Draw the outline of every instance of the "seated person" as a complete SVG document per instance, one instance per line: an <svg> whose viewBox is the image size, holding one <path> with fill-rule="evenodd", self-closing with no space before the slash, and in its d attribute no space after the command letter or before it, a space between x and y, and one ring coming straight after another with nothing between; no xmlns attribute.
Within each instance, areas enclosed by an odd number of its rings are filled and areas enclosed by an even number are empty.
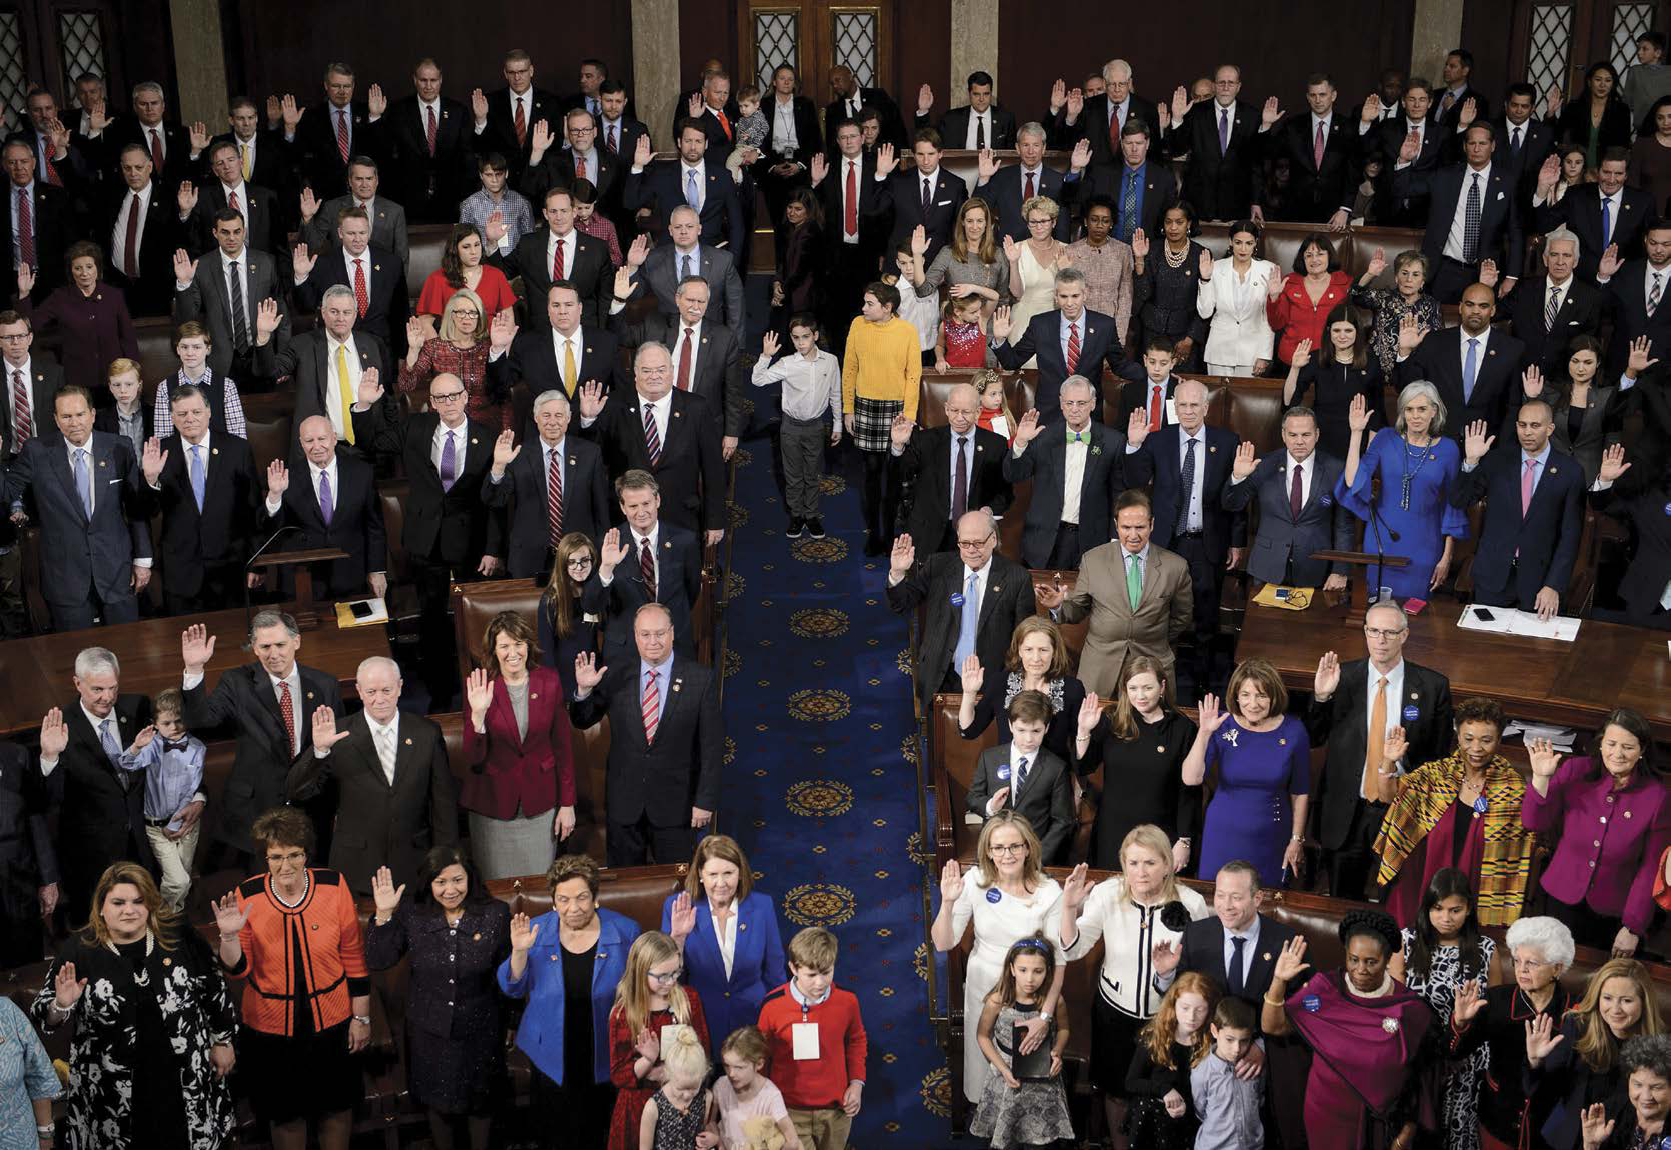
<svg viewBox="0 0 1671 1150"><path fill-rule="evenodd" d="M1006 709L1011 741L982 751L967 796L968 811L982 819L1006 807L1026 817L1038 834L1042 844L1042 860L1047 866L1064 863L1075 821L1071 773L1062 758L1040 747L1052 715L1051 703L1041 692L1023 691L1013 698Z"/></svg>

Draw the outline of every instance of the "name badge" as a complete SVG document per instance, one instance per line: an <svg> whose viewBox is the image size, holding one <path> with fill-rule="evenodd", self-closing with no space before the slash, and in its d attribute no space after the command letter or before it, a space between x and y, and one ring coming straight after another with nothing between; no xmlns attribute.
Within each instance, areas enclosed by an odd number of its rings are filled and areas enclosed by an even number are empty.
<svg viewBox="0 0 1671 1150"><path fill-rule="evenodd" d="M1315 995L1305 997L1302 1001L1302 1006L1307 1012L1316 1013L1320 1011L1321 1005L1320 997Z"/></svg>
<svg viewBox="0 0 1671 1150"><path fill-rule="evenodd" d="M949 598L950 604L955 607L961 607L965 601L964 595L960 592L954 592Z"/></svg>
<svg viewBox="0 0 1671 1150"><path fill-rule="evenodd" d="M1011 776L1011 769L1007 766L999 768L996 773L998 778L1002 780L1008 780Z"/></svg>
<svg viewBox="0 0 1671 1150"><path fill-rule="evenodd" d="M1000 891L995 888L990 888L986 893L985 897L988 902L995 905L1001 901L1002 896Z"/></svg>
<svg viewBox="0 0 1671 1150"><path fill-rule="evenodd" d="M818 1060L819 1055L819 1045L818 1024L814 1022L793 1023L791 1027L792 1047L792 1059L798 1061Z"/></svg>
<svg viewBox="0 0 1671 1150"><path fill-rule="evenodd" d="M1487 810L1487 803L1483 794L1477 797L1473 804L1473 809L1476 814L1483 815Z"/></svg>
<svg viewBox="0 0 1671 1150"><path fill-rule="evenodd" d="M1419 709L1414 705L1406 705L1402 711L1402 716L1405 722L1412 722L1419 719Z"/></svg>

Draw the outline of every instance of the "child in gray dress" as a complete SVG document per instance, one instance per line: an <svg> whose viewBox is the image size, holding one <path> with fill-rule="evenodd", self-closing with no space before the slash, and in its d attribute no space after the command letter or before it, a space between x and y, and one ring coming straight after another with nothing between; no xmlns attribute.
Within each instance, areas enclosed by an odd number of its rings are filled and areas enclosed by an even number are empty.
<svg viewBox="0 0 1671 1150"><path fill-rule="evenodd" d="M1047 1020L1042 1041L1051 1045L1047 1077L1019 1079L1013 1071L1017 1043L1027 1046L1018 1028L1039 1017L1045 993L1055 974L1056 957L1053 945L1041 938L1027 938L1011 946L998 984L985 1000L977 1031L979 1045L995 1072L989 1075L969 1133L988 1139L993 1150L1009 1150L1014 1147L1046 1147L1074 1137L1061 1078L1062 1054L1068 1042L1067 1006L1059 999L1056 1014L1063 1021Z"/></svg>

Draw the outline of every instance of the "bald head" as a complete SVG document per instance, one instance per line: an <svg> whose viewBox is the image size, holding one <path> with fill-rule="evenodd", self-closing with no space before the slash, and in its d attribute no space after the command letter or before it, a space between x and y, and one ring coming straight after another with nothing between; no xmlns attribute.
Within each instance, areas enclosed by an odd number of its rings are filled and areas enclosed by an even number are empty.
<svg viewBox="0 0 1671 1150"><path fill-rule="evenodd" d="M304 454L311 463L322 468L328 465L334 457L337 438L333 425L326 416L316 415L304 419L298 427L298 439Z"/></svg>
<svg viewBox="0 0 1671 1150"><path fill-rule="evenodd" d="M979 417L980 403L979 394L973 386L968 384L961 384L952 388L947 396L944 406L948 422L954 435L967 435L975 425Z"/></svg>

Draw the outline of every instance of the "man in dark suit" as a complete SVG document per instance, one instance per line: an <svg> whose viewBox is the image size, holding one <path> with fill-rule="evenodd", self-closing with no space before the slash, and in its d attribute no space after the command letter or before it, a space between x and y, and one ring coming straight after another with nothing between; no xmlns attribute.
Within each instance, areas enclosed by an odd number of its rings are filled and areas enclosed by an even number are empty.
<svg viewBox="0 0 1671 1150"><path fill-rule="evenodd" d="M370 460L371 454L356 428L353 411L358 402L378 402L366 397L385 392L381 381L393 377L396 369L382 340L355 329L356 305L352 290L338 284L325 289L320 304L320 324L280 347L272 336L281 318L275 306L264 305L258 313L254 361L257 373L268 378L291 377L295 400L292 419L297 423L317 414L326 418L350 453ZM388 391L380 402L395 404L394 391Z"/></svg>
<svg viewBox="0 0 1671 1150"><path fill-rule="evenodd" d="M1228 484L1221 491L1224 510L1239 514L1257 498L1259 510L1257 531L1248 555L1247 570L1252 577L1267 583L1338 590L1347 587L1346 567L1311 557L1315 551L1353 549L1353 517L1332 496L1343 469L1342 461L1316 451L1319 435L1315 412L1304 406L1293 406L1284 413L1281 430L1285 450L1255 460L1252 443L1239 445Z"/></svg>
<svg viewBox="0 0 1671 1150"><path fill-rule="evenodd" d="M703 532L704 544L717 544L724 534L724 468L718 423L701 396L674 388L674 366L669 349L657 343L645 343L634 354L634 389L605 397L601 386L588 382L580 390L581 433L601 446L609 475L618 479L631 470L649 471L661 485L678 494L665 510L665 520L688 531Z"/></svg>
<svg viewBox="0 0 1671 1150"><path fill-rule="evenodd" d="M699 832L709 824L718 805L724 736L719 700L719 673L675 653L673 619L665 607L648 603L634 612L633 629L637 657L618 660L612 671L588 654L576 662L576 693L570 709L575 727L589 728L606 715L612 723L606 789L607 853L610 867L668 864L691 856Z"/></svg>
<svg viewBox="0 0 1671 1150"><path fill-rule="evenodd" d="M1122 425L1130 420L1134 411L1143 411L1148 431L1157 431L1165 425L1178 423L1173 395L1180 380L1172 373L1178 362L1174 343L1165 336L1150 336L1144 347L1141 362L1128 363L1118 374L1125 381L1120 384L1120 418Z"/></svg>
<svg viewBox="0 0 1671 1150"><path fill-rule="evenodd" d="M711 106L722 113L733 126L740 117L736 101L730 95L730 82L723 62L716 57L710 57L703 62L699 74L698 85L681 92L672 110L671 129L676 137L681 122L689 116L689 107L694 100L701 108L708 105L713 79L717 77L724 79L724 86Z"/></svg>
<svg viewBox="0 0 1671 1150"><path fill-rule="evenodd" d="M1337 91L1330 75L1320 72L1308 76L1306 94L1309 116L1288 116L1284 122L1262 133L1269 162L1287 161L1290 174L1288 193L1280 209L1272 213L1273 218L1311 222L1327 221L1332 231L1343 231L1348 223L1361 179L1360 151L1356 129L1349 117L1335 110Z"/></svg>
<svg viewBox="0 0 1671 1150"><path fill-rule="evenodd" d="M428 849L458 842L458 787L450 769L445 741L439 726L426 716L399 710L402 682L399 666L390 658L375 655L361 662L356 672L356 692L364 708L340 724L333 709L317 707L310 718L313 753L300 755L289 770L284 793L292 802L318 799L328 781L334 784L335 817L329 856L329 868L341 872L357 895L371 894L373 878L381 867L388 867L395 888L417 881Z"/></svg>
<svg viewBox="0 0 1671 1150"><path fill-rule="evenodd" d="M441 95L442 72L434 60L426 57L415 66L412 75L414 93L393 102L373 127L391 177L390 192L403 203L408 219L417 223L444 223L456 220L458 204L477 187L473 134L468 110L461 102ZM369 101L374 111L383 96L374 90Z"/></svg>
<svg viewBox="0 0 1671 1150"><path fill-rule="evenodd" d="M32 352L33 341L32 322L30 318L10 310L0 312L0 373L4 376L0 390L0 453L7 461L14 460L28 441L38 436L51 436L54 431L54 396L65 383L62 368L43 354Z"/></svg>
<svg viewBox="0 0 1671 1150"><path fill-rule="evenodd" d="M495 251L489 254L489 260L500 264L508 278L521 277L528 299L547 299L555 281L567 281L579 294L582 307L582 323L591 328L603 328L611 307L614 269L606 243L576 229L572 193L565 187L554 187L546 192L543 204L544 225L523 238L509 258L503 258ZM531 327L537 330L550 322L545 310L530 308Z"/></svg>
<svg viewBox="0 0 1671 1150"><path fill-rule="evenodd" d="M1546 377L1559 379L1564 372L1572 340L1581 335L1597 336L1604 314L1604 290L1574 276L1580 244L1576 236L1563 227L1544 236L1542 256L1547 275L1524 282L1512 298L1509 331L1525 345L1525 363L1538 366Z"/></svg>
<svg viewBox="0 0 1671 1150"><path fill-rule="evenodd" d="M43 954L43 919L50 917L60 900L59 866L48 822L48 802L46 792L25 748L13 742L0 742L0 963L10 968L38 962Z"/></svg>
<svg viewBox="0 0 1671 1150"><path fill-rule="evenodd" d="M583 109L591 114L595 121L601 122L606 114L604 98L611 83L607 61L597 57L587 57L581 61L578 74L578 90L564 97L562 103L563 110ZM628 99L623 106L626 115L636 118L636 110ZM614 87L621 89L617 82Z"/></svg>
<svg viewBox="0 0 1671 1150"><path fill-rule="evenodd" d="M833 158L814 157L811 166L811 182L822 206L829 263L824 278L820 327L830 338L833 352L841 355L850 318L860 310L864 286L874 280L889 237L888 203L874 179L876 158L864 151L862 131L855 120L842 120L834 126L831 138Z"/></svg>
<svg viewBox="0 0 1671 1150"><path fill-rule="evenodd" d="M216 246L212 222L222 209L230 208L244 216L247 243L254 249L276 255L284 250L286 236L276 195L273 191L247 182L242 175L237 144L229 138L223 138L209 145L208 156L213 179L200 186L183 182L173 196L180 210L179 223L185 234L186 246L196 256ZM125 165L137 145L130 145L124 152Z"/></svg>
<svg viewBox="0 0 1671 1150"><path fill-rule="evenodd" d="M155 82L147 81L135 85L132 91L133 118L120 121L111 144L118 152L129 143L140 143L151 156L159 183L171 191L197 175L201 147L207 144L206 129L196 144L184 124L165 121L166 104L162 86Z"/></svg>
<svg viewBox="0 0 1671 1150"><path fill-rule="evenodd" d="M948 110L935 127L947 147L969 150L1006 150L1015 146L1016 119L1013 113L993 99L993 79L986 71L975 71L966 79L969 104ZM915 128L922 129L929 127L933 101L931 86L925 84L920 88L915 116Z"/></svg>
<svg viewBox="0 0 1671 1150"><path fill-rule="evenodd" d="M285 526L297 529L292 537L297 549L336 548L347 552L347 557L314 565L316 589L323 599L357 598L367 592L380 599L386 592L387 547L382 507L375 487L371 465L354 454L337 451L337 439L329 419L319 414L300 420L297 431L304 460L297 470L295 484L284 461L275 458L268 467L262 531L271 532ZM362 383L362 399L370 386Z"/></svg>
<svg viewBox="0 0 1671 1150"><path fill-rule="evenodd" d="M1022 556L1028 568L1077 570L1082 552L1110 541L1114 492L1124 489L1124 436L1092 419L1096 392L1085 377L1073 376L1065 380L1058 391L1065 433L1043 426L1036 410L1024 414L1017 424L1011 449L1004 455L1003 476L1011 485L1033 480L1022 540Z"/></svg>
<svg viewBox="0 0 1671 1150"><path fill-rule="evenodd" d="M1051 117L1056 134L1051 144L1058 149L1070 149L1078 139L1086 139L1091 149L1090 169L1093 175L1112 171L1121 163L1125 128L1134 122L1144 125L1149 140L1158 140L1162 133L1158 102L1134 91L1131 65L1123 59L1111 59L1100 70L1103 92L1081 91L1076 109L1073 91L1063 91L1061 115Z"/></svg>
<svg viewBox="0 0 1671 1150"><path fill-rule="evenodd" d="M69 116L61 117L54 95L39 85L31 83L25 93L25 115L12 137L20 140L28 146L35 160L35 170L44 184L72 192L79 185L92 185L98 174L96 164L102 157L103 133L98 142L83 139L68 126Z"/></svg>
<svg viewBox="0 0 1671 1150"><path fill-rule="evenodd" d="M622 193L625 212L650 209L657 226L665 227L670 213L681 204L691 206L699 213L703 243L726 246L733 254L743 251L744 223L737 187L721 159L707 161L708 137L697 122L682 124L677 135L677 159L653 161L649 136L639 136Z"/></svg>
<svg viewBox="0 0 1671 1150"><path fill-rule="evenodd" d="M524 49L513 49L504 56L503 73L507 86L488 95L478 88L472 92L472 113L474 122L475 152L480 156L494 151L508 159L511 186L518 186L529 162L534 126L542 120L555 126L561 113L561 101L552 93L534 86L534 64Z"/></svg>
<svg viewBox="0 0 1671 1150"><path fill-rule="evenodd" d="M308 251L304 245L298 245L293 254L293 275L295 306L310 311L319 305L326 290L334 286L349 287L357 303L356 327L388 346L398 361L406 355L406 325L410 304L405 275L395 254L371 245L371 224L363 209L349 208L343 212L336 227L340 248L318 256Z"/></svg>
<svg viewBox="0 0 1671 1150"><path fill-rule="evenodd" d="M1496 142L1493 163L1502 165L1517 191L1517 203L1525 218L1531 219L1531 196L1537 175L1547 157L1552 154L1556 143L1552 124L1534 116L1537 94L1530 83L1518 82L1507 87L1503 114L1491 122ZM1460 133L1449 137L1460 145Z"/></svg>
<svg viewBox="0 0 1671 1150"><path fill-rule="evenodd" d="M328 65L324 77L324 100L299 112L292 96L285 96L282 108L284 138L292 154L299 184L311 188L315 197L322 201L347 193L347 169L351 158L365 151L375 138L366 104L355 100L355 77L349 66L338 61Z"/></svg>
<svg viewBox="0 0 1671 1150"><path fill-rule="evenodd" d="M1113 208L1115 237L1129 244L1136 230L1141 229L1147 238L1159 238L1163 214L1177 201L1177 180L1167 163L1149 161L1151 138L1148 122L1135 114L1130 116L1121 132L1117 162L1092 167L1089 177L1088 198L1107 197Z"/></svg>
<svg viewBox="0 0 1671 1150"><path fill-rule="evenodd" d="M597 119L597 144L611 161L620 165L621 178L617 179L608 198L599 198L600 210L613 221L623 242L637 231L635 217L623 207L623 197L626 171L636 153L639 139L648 137L648 128L627 109L631 102L621 82L610 79L599 85L598 101L602 110Z"/></svg>
<svg viewBox="0 0 1671 1150"><path fill-rule="evenodd" d="M533 401L533 418L539 436L517 447L513 430L502 431L495 442L491 469L481 489L483 502L503 516L508 507L508 527L504 533L508 572L513 579L531 578L551 571L557 544L565 533L579 532L594 540L601 539L610 522L606 477L601 453L596 445L576 435L568 437L572 408L569 396L559 387L539 393Z"/></svg>
<svg viewBox="0 0 1671 1150"><path fill-rule="evenodd" d="M7 279L0 289L8 303L16 301L16 272L21 263L29 266L37 272L30 300L39 305L64 279L63 254L72 238L71 204L66 191L37 178L35 157L26 140L13 136L0 151L6 170L5 233L9 255Z"/></svg>
<svg viewBox="0 0 1671 1150"><path fill-rule="evenodd" d="M1645 336L1650 340L1650 358L1671 357L1671 307L1661 306L1664 294L1671 290L1671 220L1656 217L1644 230L1644 257L1627 262L1604 254L1597 273L1597 283L1605 292L1615 326L1609 349L1608 371L1617 376L1625 367L1631 342Z"/></svg>
<svg viewBox="0 0 1671 1150"><path fill-rule="evenodd" d="M1501 425L1512 397L1521 393L1521 373L1525 360L1525 347L1517 338L1495 331L1491 325L1497 309L1492 289L1476 282L1463 291L1460 308L1460 327L1425 333L1409 323L1399 333L1397 379L1400 388L1413 381L1429 381L1436 387L1447 412L1443 431L1460 443L1466 425L1482 418L1491 429Z"/></svg>
<svg viewBox="0 0 1671 1150"><path fill-rule="evenodd" d="M1081 183L1088 147L1077 151L1068 174L1043 164L1046 138L1043 127L1034 121L1019 128L1015 139L1020 164L999 166L996 157L987 152L978 157L978 179L976 194L987 200L997 214L1000 243L1005 236L1019 243L1030 238L1029 226L1023 215L1023 205L1034 196L1050 197L1060 208L1051 234L1063 243L1069 240L1070 206Z"/></svg>
<svg viewBox="0 0 1671 1150"><path fill-rule="evenodd" d="M1633 259L1643 255L1645 231L1659 208L1645 191L1625 185L1630 153L1622 147L1609 148L1601 157L1595 186L1574 187L1555 204L1549 203L1558 174L1558 158L1550 156L1539 171L1533 202L1537 228L1546 233L1563 224L1578 237L1580 248L1577 276L1590 281L1597 280L1600 260L1611 246L1621 259Z"/></svg>
<svg viewBox="0 0 1671 1150"><path fill-rule="evenodd" d="M697 212L682 204L669 213L668 234L672 242L651 248L647 236L639 236L626 251L626 262L616 270L612 289L615 301L609 306L611 315L621 314L629 300L642 296L646 288L655 295L660 315L671 322L678 319L681 310L677 298L680 281L698 275L708 285L708 307L703 318L712 325L729 327L739 344L747 334L743 287L732 252L701 243L701 224Z"/></svg>
<svg viewBox="0 0 1671 1150"><path fill-rule="evenodd" d="M922 226L930 243L922 256L925 269L950 239L963 204L968 197L966 181L941 167L941 136L931 129L920 129L916 134L913 146L915 169L911 171L896 171L898 159L893 147L883 145L878 150L873 185L883 198L878 206L880 210L892 209L893 227L887 248L894 249L909 241L915 229Z"/></svg>
<svg viewBox="0 0 1671 1150"><path fill-rule="evenodd" d="M1482 424L1468 428L1464 440L1465 455L1459 478L1448 497L1452 506L1463 510L1483 497L1486 510L1473 564L1474 602L1535 612L1544 620L1557 614L1577 556L1583 525L1583 504L1586 486L1583 470L1571 456L1554 450L1549 441L1555 427L1552 406L1539 398L1521 403L1514 421L1519 450L1489 451L1496 437Z"/></svg>
<svg viewBox="0 0 1671 1150"><path fill-rule="evenodd" d="M1146 421L1131 420L1127 429L1125 472L1128 485L1143 488L1153 481L1153 545L1169 550L1186 560L1193 594L1194 653L1178 657L1178 698L1192 700L1216 685L1218 672L1213 665L1218 631L1220 597L1224 572L1238 567L1246 545L1246 515L1226 510L1220 496L1229 478L1239 442L1230 430L1204 425L1209 396L1205 384L1187 378L1176 385L1173 395L1178 427L1149 434Z"/></svg>
<svg viewBox="0 0 1671 1150"><path fill-rule="evenodd" d="M1382 116L1378 97L1365 101L1357 130L1365 164L1378 161L1381 170L1375 184L1374 219L1383 226L1422 227L1428 215L1427 199L1410 194L1417 185L1405 181L1401 197L1394 190L1394 176L1408 145L1415 158L1406 165L1413 169L1412 177L1435 172L1445 156L1447 134L1427 122L1431 103L1431 90L1424 79L1412 78L1402 95L1402 113Z"/></svg>
<svg viewBox="0 0 1671 1150"><path fill-rule="evenodd" d="M1663 511L1671 501L1671 468L1662 467L1658 475L1640 472L1633 482L1619 482L1626 472L1637 465L1626 461L1623 445L1606 448L1590 498L1591 507L1632 525L1636 538L1636 549L1616 588L1622 610L1599 606L1586 613L1593 617L1664 631L1671 630L1671 607L1667 607L1667 589L1671 587L1671 516ZM1645 389L1640 400L1650 413L1650 420L1662 428L1671 424L1671 403L1660 389Z"/></svg>
<svg viewBox="0 0 1671 1150"><path fill-rule="evenodd" d="M1040 863L1059 866L1064 861L1076 821L1071 772L1064 760L1040 746L1052 716L1048 701L1036 694L1030 698L1016 697L1006 707L1011 740L981 751L966 798L968 812L985 820L1005 808L1025 817L1041 840Z"/></svg>
<svg viewBox="0 0 1671 1150"><path fill-rule="evenodd" d="M983 667L1002 667L1013 630L1023 620L1038 613L1033 584L1027 569L997 554L997 523L989 512L972 509L956 525L957 553L930 553L919 564L912 536L899 534L892 546L887 591L888 604L896 614L907 615L926 602L927 612L916 650L914 680L925 707L939 691L961 692L960 669L966 657L973 653Z"/></svg>
<svg viewBox="0 0 1671 1150"><path fill-rule="evenodd" d="M249 639L254 662L223 671L212 692L205 691L204 672L214 653L216 640L202 624L189 624L181 634L185 723L192 730L222 728L234 734L237 750L212 830L222 853L231 850L235 861L248 865L254 845L248 832L258 814L285 802L287 777L312 754L313 715L323 706L340 720L345 713L336 676L299 664L297 657L303 641L294 619L278 610L262 610L252 618ZM329 824L328 816L315 816L316 830Z"/></svg>
<svg viewBox="0 0 1671 1150"><path fill-rule="evenodd" d="M661 518L661 486L650 472L631 468L615 480L613 485L623 522L605 533L599 548L597 581L606 596L603 630L603 660L613 665L627 658L633 639L634 619L639 608L653 602L667 610L675 630L674 648L687 659L696 657L692 610L701 590L703 551L700 537Z"/></svg>
<svg viewBox="0 0 1671 1150"><path fill-rule="evenodd" d="M845 65L835 65L829 74L832 99L824 108L824 136L832 162L838 153L836 131L841 121L848 118L857 121L861 109L875 109L878 113L881 139L902 149L908 146L908 138L898 105L884 89L862 87L850 68Z"/></svg>
<svg viewBox="0 0 1671 1150"><path fill-rule="evenodd" d="M1327 746L1320 796L1314 797L1323 863L1330 875L1330 893L1339 898L1360 899L1380 860L1372 847L1397 789L1398 776L1447 755L1454 745L1451 690L1446 676L1403 659L1402 651L1409 634L1409 620L1397 603L1385 600L1371 604L1363 617L1368 657L1342 664L1332 650L1320 659L1306 722L1312 747ZM1384 757L1385 736L1395 728L1403 729L1403 758L1390 762Z"/></svg>
<svg viewBox="0 0 1671 1150"><path fill-rule="evenodd" d="M121 290L131 317L167 316L173 302L173 255L184 237L177 213L177 200L154 182L152 162L143 147L132 143L122 150L120 165L121 182L114 186L100 205L100 217L94 234L102 242L108 255L105 279Z"/></svg>
<svg viewBox="0 0 1671 1150"><path fill-rule="evenodd" d="M1404 166L1394 174L1394 194L1397 198L1426 200L1428 211L1422 250L1435 270L1429 290L1444 304L1458 302L1465 287L1480 280L1481 264L1490 259L1500 271L1501 294L1508 294L1524 264L1524 241L1515 187L1511 176L1493 163L1494 136L1488 124L1476 122L1464 130L1465 163L1442 168L1429 175L1414 166L1416 143L1407 137L1398 158Z"/></svg>
<svg viewBox="0 0 1671 1150"><path fill-rule="evenodd" d="M1472 86L1470 80L1474 60L1472 53L1459 47L1447 54L1442 69L1442 85L1430 113L1430 120L1435 127L1455 129L1463 115L1468 113L1468 104L1473 103L1471 118L1476 122L1485 122L1489 115L1488 103L1484 95Z"/></svg>
<svg viewBox="0 0 1671 1150"><path fill-rule="evenodd" d="M127 438L93 430L93 411L87 391L77 385L61 387L53 399L57 435L38 434L27 442L7 472L7 499L15 519L20 511L40 526L41 589L57 631L137 621L136 593L144 591L151 577L152 554L149 518L155 509L153 486L164 462L155 440L148 441L142 462L137 459Z"/></svg>
<svg viewBox="0 0 1671 1150"><path fill-rule="evenodd" d="M226 609L240 603L246 582L245 562L252 548L256 508L263 490L248 442L239 436L212 433L208 401L200 387L189 384L176 387L169 402L175 432L161 442L165 461L157 481L157 500L162 530L156 546L162 561L161 575L165 609L171 615Z"/></svg>
<svg viewBox="0 0 1671 1150"><path fill-rule="evenodd" d="M970 384L954 386L945 400L946 426L919 430L904 414L896 417L890 430L892 485L899 493L899 522L925 556L955 549L957 522L970 510L979 509L1001 518L1014 497L1002 468L1007 446L1002 436L975 426L980 412L980 396Z"/></svg>
<svg viewBox="0 0 1671 1150"><path fill-rule="evenodd" d="M222 139L232 142L239 152L240 173L245 182L273 191L284 205L294 193L282 132L262 126L261 112L251 98L240 96L234 98L229 107L229 131L210 141L211 147ZM274 99L272 106L276 111L282 106ZM283 220L280 226L288 226L288 220Z"/></svg>
<svg viewBox="0 0 1671 1150"><path fill-rule="evenodd" d="M1103 365L1118 376L1127 363L1113 318L1085 309L1085 274L1077 268L1064 268L1055 274L1055 309L1033 316L1019 340L1010 341L1012 331L1008 308L1000 307L993 318L990 348L1003 368L1014 370L1036 355L1038 370L1034 407L1049 421L1059 408L1059 387L1069 375L1079 375L1090 381L1100 400Z"/></svg>
<svg viewBox="0 0 1671 1150"><path fill-rule="evenodd" d="M502 323L494 326L488 365L489 388L508 395L511 388L521 385L540 390L557 385L574 402L583 384L596 381L607 395L618 383L617 337L608 330L584 326L581 322L583 307L577 288L566 281L558 281L547 292L546 326L518 334L514 324Z"/></svg>
<svg viewBox="0 0 1671 1150"><path fill-rule="evenodd" d="M1258 219L1254 188L1254 170L1262 152L1258 135L1266 114L1274 121L1276 109L1274 100L1267 102L1265 114L1238 98L1242 83L1238 66L1226 64L1215 70L1213 99L1196 104L1171 129L1166 138L1168 153L1175 157L1187 151L1189 158L1183 182L1182 197L1193 205L1199 218L1233 220L1247 217L1252 210ZM1173 115L1179 111L1175 98Z"/></svg>
<svg viewBox="0 0 1671 1150"><path fill-rule="evenodd" d="M156 874L159 870L145 831L143 775L122 769L119 758L151 720L151 702L145 694L120 694L117 657L102 647L88 647L77 653L73 681L78 698L67 706L54 708L42 719L40 735L41 771L57 826L57 856L61 867L63 894L71 926L84 923L99 876L112 863L131 859Z"/></svg>
<svg viewBox="0 0 1671 1150"><path fill-rule="evenodd" d="M173 317L177 325L196 318L206 326L212 339L210 365L218 377L230 375L240 381L271 376L253 368L252 351L257 319L266 311L273 317L270 338L275 337L280 350L289 343L290 325L281 303L280 280L274 256L247 247L244 218L229 207L217 213L212 226L217 248L196 261L177 248L173 262L175 286Z"/></svg>
<svg viewBox="0 0 1671 1150"><path fill-rule="evenodd" d="M600 148L595 118L584 108L571 108L565 114L561 125L565 135L561 142L546 125L536 125L529 165L522 182L523 195L533 204L543 204L545 193L554 188L572 188L578 178L588 180L597 190L597 202L606 205L619 202L629 157Z"/></svg>
<svg viewBox="0 0 1671 1150"><path fill-rule="evenodd" d="M298 200L301 224L301 239L315 255L320 254L331 248L340 248L336 230L341 217L349 208L357 208L365 212L371 226L371 245L393 252L404 270L409 261L409 234L404 208L394 200L380 194L380 170L375 159L364 155L356 155L350 159L347 170L348 194L325 199L314 195L311 189L304 189Z"/></svg>
<svg viewBox="0 0 1671 1150"><path fill-rule="evenodd" d="M675 300L677 315L670 320L656 315L640 323L616 325L624 347L635 349L651 341L667 347L673 360L675 388L701 397L720 435L723 459L729 460L737 447L744 425L744 385L737 334L731 327L707 324L705 316L710 307L710 290L707 281L694 275L678 284Z"/></svg>

